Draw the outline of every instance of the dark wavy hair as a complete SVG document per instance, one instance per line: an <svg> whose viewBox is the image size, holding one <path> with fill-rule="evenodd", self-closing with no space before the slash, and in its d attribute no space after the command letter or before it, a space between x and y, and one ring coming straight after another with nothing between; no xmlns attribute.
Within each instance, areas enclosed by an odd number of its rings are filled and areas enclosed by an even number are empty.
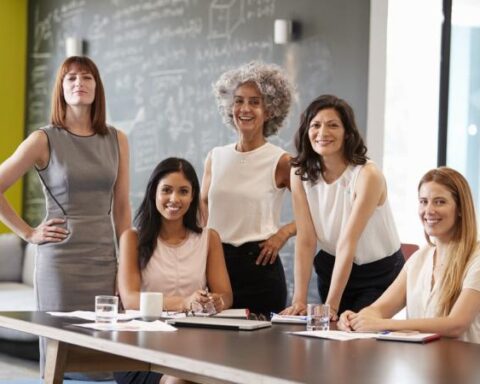
<svg viewBox="0 0 480 384"><path fill-rule="evenodd" d="M355 121L353 109L347 102L333 95L321 95L312 101L302 114L300 120L300 125L295 135L295 144L297 152L297 156L291 160L292 166L296 168L295 174L300 176L303 181L310 180L313 184L317 181L324 168L322 156L315 152L312 148L308 134L310 123L315 116L323 109L334 109L338 114L341 120L345 130L344 156L349 164L361 165L365 164L368 159L366 155L367 149L359 132Z"/></svg>
<svg viewBox="0 0 480 384"><path fill-rule="evenodd" d="M160 162L153 171L148 182L144 198L135 215L134 224L137 229L139 238L138 245L139 264L140 269L144 269L149 261L155 248L157 239L161 228L162 218L157 209L156 204L156 195L159 182L170 173L181 172L191 184L192 188L192 201L189 208L183 218L183 223L186 228L196 233L201 233L202 229L198 219L200 187L197 175L192 165L186 160L181 158L171 157Z"/></svg>

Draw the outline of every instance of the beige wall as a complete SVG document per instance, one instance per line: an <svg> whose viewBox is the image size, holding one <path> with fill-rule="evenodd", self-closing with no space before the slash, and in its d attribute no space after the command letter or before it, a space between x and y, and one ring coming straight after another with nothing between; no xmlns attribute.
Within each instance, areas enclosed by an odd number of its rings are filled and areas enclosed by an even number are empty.
<svg viewBox="0 0 480 384"><path fill-rule="evenodd" d="M4 161L15 149L24 137L25 86L27 35L27 0L1 0L0 5L0 72L1 76L0 85L0 162ZM17 212L21 212L22 204L22 182L18 181L6 193L7 198ZM0 223L0 233L9 231L4 225Z"/></svg>

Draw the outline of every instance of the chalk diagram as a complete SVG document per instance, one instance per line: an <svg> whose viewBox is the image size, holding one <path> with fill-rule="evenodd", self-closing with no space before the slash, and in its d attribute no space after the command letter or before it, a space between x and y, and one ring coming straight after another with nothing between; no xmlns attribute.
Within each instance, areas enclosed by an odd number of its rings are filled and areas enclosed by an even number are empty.
<svg viewBox="0 0 480 384"><path fill-rule="evenodd" d="M244 0L214 0L210 6L209 15L209 32L207 38L210 39L225 38L230 39L234 32L238 27L241 24L245 22L244 7Z"/></svg>

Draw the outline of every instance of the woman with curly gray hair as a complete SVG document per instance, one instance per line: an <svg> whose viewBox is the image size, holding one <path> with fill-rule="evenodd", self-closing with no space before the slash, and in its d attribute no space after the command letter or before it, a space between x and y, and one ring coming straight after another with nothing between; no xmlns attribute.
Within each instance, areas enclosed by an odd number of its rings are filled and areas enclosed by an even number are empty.
<svg viewBox="0 0 480 384"><path fill-rule="evenodd" d="M208 227L215 229L221 237L234 297L233 308L249 308L250 312L269 317L271 312L277 312L285 307L287 293L284 270L278 254L285 243L296 231L294 222L280 226L280 213L285 190L290 188L290 155L280 148L268 142L267 137L277 133L289 111L292 97L292 87L281 68L275 65L252 62L222 74L214 86L218 107L225 123L233 127L239 136L237 142L212 149L206 159L201 195L204 215L208 218Z"/></svg>

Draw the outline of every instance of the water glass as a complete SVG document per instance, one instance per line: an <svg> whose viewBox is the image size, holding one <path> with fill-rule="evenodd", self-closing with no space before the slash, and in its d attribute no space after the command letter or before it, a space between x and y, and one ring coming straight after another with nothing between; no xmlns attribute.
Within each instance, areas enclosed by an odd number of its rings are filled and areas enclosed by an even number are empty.
<svg viewBox="0 0 480 384"><path fill-rule="evenodd" d="M118 297L116 296L100 295L95 297L95 307L96 323L105 323L112 324L116 323L118 315Z"/></svg>
<svg viewBox="0 0 480 384"><path fill-rule="evenodd" d="M141 292L140 297L140 312L142 319L149 321L158 319L162 316L163 306L163 294L160 292Z"/></svg>
<svg viewBox="0 0 480 384"><path fill-rule="evenodd" d="M330 306L327 304L307 304L307 323L306 327L307 331L325 330L329 330L330 314Z"/></svg>

